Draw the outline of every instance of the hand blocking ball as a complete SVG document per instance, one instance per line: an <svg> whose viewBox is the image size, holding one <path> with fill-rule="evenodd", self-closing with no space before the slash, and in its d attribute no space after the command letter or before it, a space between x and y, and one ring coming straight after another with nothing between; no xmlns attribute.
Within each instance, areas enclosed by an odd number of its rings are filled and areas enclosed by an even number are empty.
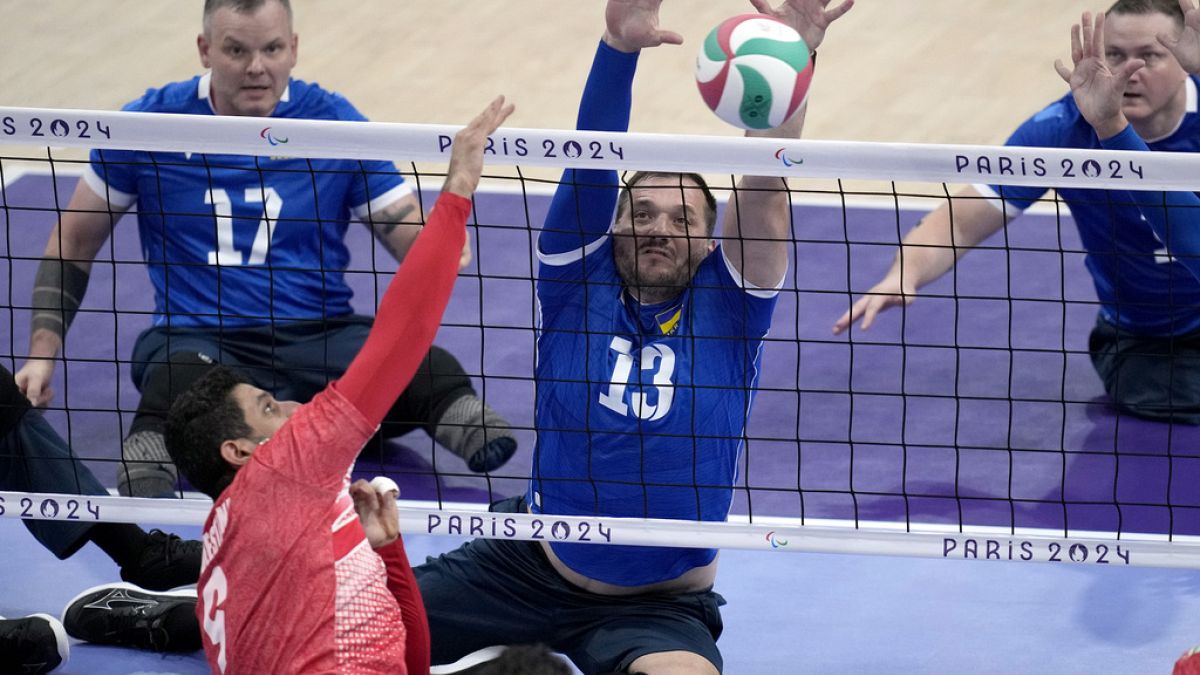
<svg viewBox="0 0 1200 675"><path fill-rule="evenodd" d="M796 30L776 19L763 14L746 14L727 19L709 33L697 58L696 81L705 103L723 120L742 129L763 130L780 126L800 108L806 98L813 71L809 48Z"/></svg>

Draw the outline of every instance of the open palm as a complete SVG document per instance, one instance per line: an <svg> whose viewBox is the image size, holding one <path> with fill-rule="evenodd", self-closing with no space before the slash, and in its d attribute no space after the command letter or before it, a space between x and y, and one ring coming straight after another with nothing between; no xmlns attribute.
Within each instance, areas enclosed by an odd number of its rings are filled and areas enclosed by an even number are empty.
<svg viewBox="0 0 1200 675"><path fill-rule="evenodd" d="M831 24L846 13L854 5L854 0L845 0L832 9L828 9L831 0L787 0L776 8L772 8L766 0L750 0L752 4L758 12L771 16L793 27L801 36L810 50L816 50L823 40L826 31Z"/></svg>
<svg viewBox="0 0 1200 675"><path fill-rule="evenodd" d="M1133 58L1112 69L1105 61L1104 14L1099 12L1093 19L1090 13L1084 13L1081 22L1072 27L1072 61L1074 67L1069 69L1059 60L1055 62L1056 71L1070 86L1074 100L1080 112L1102 138L1114 135L1124 128L1127 122L1121 110L1123 93L1132 74L1144 66L1144 61Z"/></svg>
<svg viewBox="0 0 1200 675"><path fill-rule="evenodd" d="M659 29L659 10L662 0L609 0L606 9L606 40L621 51L631 51L658 46L664 44L682 44L683 38L677 33Z"/></svg>
<svg viewBox="0 0 1200 675"><path fill-rule="evenodd" d="M1173 54L1185 70L1190 73L1200 73L1200 10L1193 4L1192 0L1179 0L1179 5L1184 14L1184 25L1178 36L1174 36L1163 34L1157 36L1159 42Z"/></svg>

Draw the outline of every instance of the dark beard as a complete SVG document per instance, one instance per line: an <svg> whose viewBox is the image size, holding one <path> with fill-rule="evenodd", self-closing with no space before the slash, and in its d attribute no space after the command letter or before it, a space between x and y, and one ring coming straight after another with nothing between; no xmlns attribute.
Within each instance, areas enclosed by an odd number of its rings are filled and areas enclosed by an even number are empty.
<svg viewBox="0 0 1200 675"><path fill-rule="evenodd" d="M690 283L695 272L703 257L690 261L685 265L648 274L642 273L637 263L639 253L632 242L617 238L613 247L613 254L618 273L626 286L641 303L654 304L670 300L681 294Z"/></svg>

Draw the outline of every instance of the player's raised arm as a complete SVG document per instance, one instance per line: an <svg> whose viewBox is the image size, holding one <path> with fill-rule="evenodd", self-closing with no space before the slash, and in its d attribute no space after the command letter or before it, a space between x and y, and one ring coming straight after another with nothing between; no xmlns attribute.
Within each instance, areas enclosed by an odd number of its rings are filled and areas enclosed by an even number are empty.
<svg viewBox="0 0 1200 675"><path fill-rule="evenodd" d="M610 0L606 7L606 30L597 51L582 94L576 126L580 130L611 131L623 132L628 130L632 103L632 83L640 50L665 44L682 44L682 38L678 33L659 29L658 13L662 0ZM611 225L617 197L618 174L612 170L586 170L566 169L551 203L539 241L539 249L543 254L552 255L579 250L604 234Z"/></svg>
<svg viewBox="0 0 1200 675"><path fill-rule="evenodd" d="M18 386L34 406L45 406L53 399L50 383L55 369L55 359L62 347L63 340L82 301L88 285L92 262L125 209L117 209L82 180L78 184L67 207L50 236L34 280L29 352L26 362L15 375Z"/></svg>
<svg viewBox="0 0 1200 675"><path fill-rule="evenodd" d="M950 201L931 212L903 239L890 268L881 281L864 294L834 323L833 334L840 334L861 318L861 329L869 329L880 311L903 304L911 304L920 288L939 278L954 266L958 258L992 234L1004 227L1011 217L982 196L974 187L965 187Z"/></svg>
<svg viewBox="0 0 1200 675"><path fill-rule="evenodd" d="M724 247L725 254L746 282L760 288L774 288L781 282L787 267L786 243L791 229L790 202L786 180L777 177L745 176L740 180L727 209L722 232L727 241ZM813 53L822 42L828 26L846 13L853 5L853 0L847 0L829 9L830 0L787 0L775 9L765 0L750 0L757 11L776 18L797 30ZM807 103L781 126L765 131L746 131L746 137L775 138L798 138L801 133L807 108Z"/></svg>
<svg viewBox="0 0 1200 675"><path fill-rule="evenodd" d="M501 97L496 98L485 110L455 136L448 172L441 195L430 214L429 219L382 298L373 329L362 348L336 386L345 397L357 406L371 424L378 424L412 378L437 331L456 278L459 257L466 238L465 224L470 211L470 197L477 187L483 168L483 151L488 137L511 113L514 107Z"/></svg>
<svg viewBox="0 0 1200 675"><path fill-rule="evenodd" d="M1072 27L1072 67L1068 68L1060 61L1055 62L1055 69L1069 85L1079 111L1096 132L1104 149L1150 152L1150 148L1133 128L1123 111L1123 97L1131 77L1147 64L1141 58L1132 58L1111 67L1106 58L1104 27L1105 15L1084 13L1081 23ZM1200 199L1193 192L1124 191L1115 193L1129 203L1137 204L1142 215L1168 251L1196 277L1200 279ZM1186 37L1188 29L1185 25L1180 34ZM1188 50L1177 45L1176 49L1187 54ZM1193 23L1200 22L1200 18L1193 16ZM1188 37L1179 41L1186 42L1195 38Z"/></svg>

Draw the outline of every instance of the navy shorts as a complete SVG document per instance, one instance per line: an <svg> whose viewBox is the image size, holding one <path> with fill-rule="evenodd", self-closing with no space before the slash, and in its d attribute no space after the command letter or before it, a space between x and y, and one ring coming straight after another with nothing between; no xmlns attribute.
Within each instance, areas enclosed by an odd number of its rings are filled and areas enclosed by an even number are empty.
<svg viewBox="0 0 1200 675"><path fill-rule="evenodd" d="M258 387L273 393L278 399L306 402L326 387L328 382L341 376L364 343L372 327L372 317L353 315L323 321L286 323L228 329L152 327L141 334L134 347L131 366L132 378L143 396L130 433L146 429L162 431L168 410L176 397L202 375L205 368L171 366L171 358L177 354L203 355L209 360L238 370ZM420 427L432 435L444 411L460 397L475 394L470 379L452 353L434 345L385 419L381 429L384 437L396 437Z"/></svg>
<svg viewBox="0 0 1200 675"><path fill-rule="evenodd" d="M361 347L372 325L371 317L351 315L346 317L319 322L299 322L269 326L254 326L229 329L197 328L173 329L155 326L145 331L138 337L132 356L132 378L140 390L156 369L165 367L170 354L182 352L202 353L214 361L239 370L257 386L269 391L282 400L308 401L344 372Z"/></svg>
<svg viewBox="0 0 1200 675"><path fill-rule="evenodd" d="M1200 332L1168 337L1142 336L1122 331L1103 318L1099 318L1089 337L1089 352L1094 366L1103 381L1107 393L1119 409L1142 417L1200 425Z"/></svg>
<svg viewBox="0 0 1200 675"><path fill-rule="evenodd" d="M715 642L723 630L719 608L726 601L713 591L679 594L654 593L629 596L598 595L581 590L563 579L551 566L538 542L478 539L414 568L429 618L433 664L449 664L468 654L488 646L542 643L567 656L584 674L625 672L633 661L646 654L670 651L688 651L704 656L720 671L723 663ZM516 497L492 504L493 512L525 512L523 499Z"/></svg>

